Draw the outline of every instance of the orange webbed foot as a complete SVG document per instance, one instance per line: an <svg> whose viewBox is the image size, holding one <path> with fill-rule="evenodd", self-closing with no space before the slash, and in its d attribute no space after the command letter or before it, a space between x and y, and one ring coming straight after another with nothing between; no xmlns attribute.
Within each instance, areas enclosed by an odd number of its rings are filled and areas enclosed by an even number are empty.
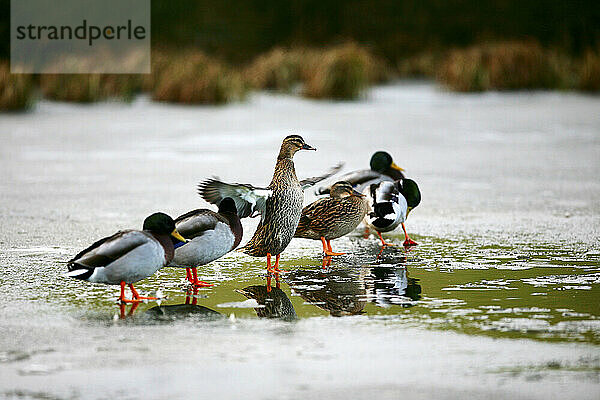
<svg viewBox="0 0 600 400"><path fill-rule="evenodd" d="M417 246L418 244L418 243L409 238L408 238L404 241L403 246L406 247Z"/></svg>
<svg viewBox="0 0 600 400"><path fill-rule="evenodd" d="M346 253L335 252L331 251L328 250L324 252L325 256L338 256L348 254Z"/></svg>

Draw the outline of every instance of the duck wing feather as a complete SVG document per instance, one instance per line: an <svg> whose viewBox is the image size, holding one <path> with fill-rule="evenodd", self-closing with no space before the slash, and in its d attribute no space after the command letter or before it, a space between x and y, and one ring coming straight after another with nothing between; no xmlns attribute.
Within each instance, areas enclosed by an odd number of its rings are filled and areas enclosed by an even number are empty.
<svg viewBox="0 0 600 400"><path fill-rule="evenodd" d="M177 231L186 239L192 239L205 233L210 230L214 230L218 222L229 223L226 219L214 211L206 209L195 209L176 218L175 221Z"/></svg>
<svg viewBox="0 0 600 400"><path fill-rule="evenodd" d="M82 268L89 269L94 269L100 267L104 267L141 245L155 239L151 235L142 231L132 230L125 230L118 232L111 236L99 240L79 253L72 259L67 264L69 271Z"/></svg>
<svg viewBox="0 0 600 400"><path fill-rule="evenodd" d="M210 203L218 205L225 197L229 197L234 200L239 217L242 218L250 216L255 216L259 214L264 214L266 210L266 201L272 194L272 190L269 188L256 187L249 184L229 183L225 183L216 178L211 178L201 182L198 186L198 192L203 199Z"/></svg>
<svg viewBox="0 0 600 400"><path fill-rule="evenodd" d="M361 170L352 171L343 175L338 178L338 181L345 181L349 182L352 186L356 187L362 185L367 182L371 181L380 180L392 180L381 173L368 169ZM321 186L315 190L315 194L320 195L329 194L330 190L330 186Z"/></svg>
<svg viewBox="0 0 600 400"><path fill-rule="evenodd" d="M312 222L319 219L326 227L330 218L335 217L336 206L339 202L329 197L327 197L316 201L304 207L298 226L296 230L296 235L301 235L302 233L318 227L312 226Z"/></svg>
<svg viewBox="0 0 600 400"><path fill-rule="evenodd" d="M318 176L304 179L300 181L300 185L301 185L303 189L313 186L317 183L326 179L334 175L341 170L344 165L343 161L339 163L333 167L323 175Z"/></svg>

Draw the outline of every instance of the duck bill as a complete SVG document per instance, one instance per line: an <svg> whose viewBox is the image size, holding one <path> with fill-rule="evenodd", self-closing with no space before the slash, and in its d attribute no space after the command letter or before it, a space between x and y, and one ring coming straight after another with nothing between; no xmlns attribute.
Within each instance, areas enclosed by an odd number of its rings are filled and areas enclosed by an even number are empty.
<svg viewBox="0 0 600 400"><path fill-rule="evenodd" d="M176 229L170 234L173 238L174 238L181 242L185 243L188 241L183 237L182 237Z"/></svg>
<svg viewBox="0 0 600 400"><path fill-rule="evenodd" d="M361 198L365 197L365 195L355 190L353 190L352 195L353 196L359 197Z"/></svg>
<svg viewBox="0 0 600 400"><path fill-rule="evenodd" d="M303 150L311 150L316 151L317 149L305 143L301 148Z"/></svg>
<svg viewBox="0 0 600 400"><path fill-rule="evenodd" d="M401 172L402 172L406 171L401 167L400 167L393 162L392 161L391 168Z"/></svg>

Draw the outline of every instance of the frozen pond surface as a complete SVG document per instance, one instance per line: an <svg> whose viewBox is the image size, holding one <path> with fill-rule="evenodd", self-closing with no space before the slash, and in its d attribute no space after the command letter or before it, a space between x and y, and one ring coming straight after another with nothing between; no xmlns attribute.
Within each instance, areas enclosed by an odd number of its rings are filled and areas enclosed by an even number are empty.
<svg viewBox="0 0 600 400"><path fill-rule="evenodd" d="M427 84L399 84L374 89L367 100L351 103L320 102L273 94L255 94L247 103L218 107L192 107L156 104L141 98L130 104L109 103L83 106L42 102L31 113L0 115L0 261L0 397L25 399L202 398L414 398L598 399L600 393L600 98L551 92L461 95L442 92ZM194 192L197 182L215 174L226 180L262 184L269 182L280 140L291 132L300 134L319 151L295 157L299 177L315 176L343 159L347 170L366 167L371 153L385 148L420 186L424 199L407 221L407 229L420 245L410 251L387 248L379 259L376 238L363 239L361 231L333 242L335 250L348 252L322 271L319 242L295 239L281 258L287 271L265 307L239 293L250 286L265 286L264 260L235 253L199 270L201 277L218 285L187 294L181 270L165 269L135 287L146 294L160 291L166 300L121 310L115 301L118 289L61 278L66 260L93 241L123 228L139 228L145 216L159 209L174 216L205 205ZM250 237L256 221L246 221L244 241ZM402 234L396 233L388 239L401 244ZM307 190L305 202L315 199ZM283 318L257 318L257 314Z"/></svg>

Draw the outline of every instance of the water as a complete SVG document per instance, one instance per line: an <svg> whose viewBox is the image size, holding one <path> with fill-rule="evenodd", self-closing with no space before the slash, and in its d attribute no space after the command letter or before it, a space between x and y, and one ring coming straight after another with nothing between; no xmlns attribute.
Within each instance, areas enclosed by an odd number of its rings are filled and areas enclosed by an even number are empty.
<svg viewBox="0 0 600 400"><path fill-rule="evenodd" d="M212 395L227 398L299 398L304 397L397 398L400 393L421 398L597 398L600 393L600 162L600 98L553 92L465 95L440 92L428 84L399 84L374 89L367 100L355 103L330 103L259 93L247 103L220 107L191 107L155 104L142 97L129 105L107 103L87 106L42 102L33 112L0 117L0 215L3 221L0 236L0 328L0 395L9 398L165 398ZM94 240L122 228L138 227L145 216L159 209L174 216L205 205L194 192L198 180L215 174L228 181L264 184L269 182L280 138L297 132L319 151L296 155L298 176L315 176L343 159L347 170L365 167L373 151L386 148L420 185L424 200L407 221L407 229L420 246L406 252L401 246L380 251L378 240L359 231L333 242L335 251L348 252L323 269L319 241L294 240L282 257L283 273L279 286L266 295L264 261L235 252L199 270L200 278L215 283L215 287L188 292L182 270L166 268L136 286L141 293L162 295L164 300L122 309L115 303L117 288L64 279L65 261ZM247 241L257 221L244 221ZM404 237L396 232L385 238L399 245ZM259 295L253 300L243 295L251 286ZM305 202L315 200L309 190Z"/></svg>

